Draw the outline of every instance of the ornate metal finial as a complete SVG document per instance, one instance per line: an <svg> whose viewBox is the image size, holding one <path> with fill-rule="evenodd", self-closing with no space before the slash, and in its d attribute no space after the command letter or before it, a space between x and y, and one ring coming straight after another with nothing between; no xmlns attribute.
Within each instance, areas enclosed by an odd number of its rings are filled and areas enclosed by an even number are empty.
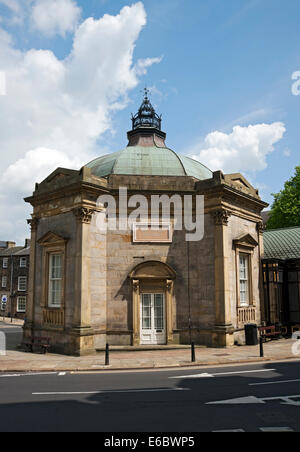
<svg viewBox="0 0 300 452"><path fill-rule="evenodd" d="M132 114L132 129L134 130L143 127L147 127L155 128L161 131L161 120L162 122L161 116L157 115L149 99L150 90L146 86L143 91L144 91L144 98L141 106L138 112L134 117Z"/></svg>
<svg viewBox="0 0 300 452"><path fill-rule="evenodd" d="M147 96L151 93L150 91L146 86L143 91L144 91L144 100L149 100L149 96Z"/></svg>

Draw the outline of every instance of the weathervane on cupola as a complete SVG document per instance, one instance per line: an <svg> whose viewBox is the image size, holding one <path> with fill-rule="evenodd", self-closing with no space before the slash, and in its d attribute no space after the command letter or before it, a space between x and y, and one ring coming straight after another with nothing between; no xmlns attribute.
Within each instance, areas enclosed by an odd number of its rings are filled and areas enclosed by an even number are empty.
<svg viewBox="0 0 300 452"><path fill-rule="evenodd" d="M155 111L149 99L150 90L146 88L144 90L144 98L141 106L136 116L132 115L132 130L135 130L139 128L148 128L148 127L157 129L161 131L162 116L159 116Z"/></svg>

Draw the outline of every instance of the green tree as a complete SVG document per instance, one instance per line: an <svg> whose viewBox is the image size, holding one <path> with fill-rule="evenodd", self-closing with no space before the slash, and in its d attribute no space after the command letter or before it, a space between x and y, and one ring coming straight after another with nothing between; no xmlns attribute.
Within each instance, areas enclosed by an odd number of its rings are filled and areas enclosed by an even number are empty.
<svg viewBox="0 0 300 452"><path fill-rule="evenodd" d="M297 165L295 175L290 180L285 183L284 188L277 194L273 194L274 202L271 208L271 215L267 223L267 229L276 229L296 226L300 226L300 166Z"/></svg>

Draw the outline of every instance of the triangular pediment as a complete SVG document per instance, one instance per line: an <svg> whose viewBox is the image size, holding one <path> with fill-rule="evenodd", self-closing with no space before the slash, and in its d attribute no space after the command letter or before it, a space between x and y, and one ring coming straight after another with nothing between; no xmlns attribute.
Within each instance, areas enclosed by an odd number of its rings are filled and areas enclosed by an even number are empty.
<svg viewBox="0 0 300 452"><path fill-rule="evenodd" d="M57 234L50 231L38 240L38 243L42 246L60 245L64 245L68 240L68 238L63 237Z"/></svg>
<svg viewBox="0 0 300 452"><path fill-rule="evenodd" d="M231 186L240 191L247 193L252 196L259 197L258 192L258 190L253 187L242 174L238 173L233 173L235 174L228 174L224 175L226 183L230 184Z"/></svg>
<svg viewBox="0 0 300 452"><path fill-rule="evenodd" d="M248 233L241 236L234 240L233 242L235 246L242 246L247 247L254 248L259 245L258 244L257 240L254 239L251 234Z"/></svg>
<svg viewBox="0 0 300 452"><path fill-rule="evenodd" d="M54 173L50 176L47 179L47 183L53 182L64 179L69 177L70 176L62 172L57 172L55 173Z"/></svg>

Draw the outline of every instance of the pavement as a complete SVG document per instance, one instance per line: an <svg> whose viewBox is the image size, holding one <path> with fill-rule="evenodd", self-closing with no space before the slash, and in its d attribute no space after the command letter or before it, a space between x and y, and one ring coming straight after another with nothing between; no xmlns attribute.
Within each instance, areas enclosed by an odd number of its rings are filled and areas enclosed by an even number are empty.
<svg viewBox="0 0 300 452"><path fill-rule="evenodd" d="M13 319L5 317L7 318L0 317L0 328L2 328L6 326L8 327L13 325L14 326L23 326L24 322L24 320L12 318Z"/></svg>
<svg viewBox="0 0 300 452"><path fill-rule="evenodd" d="M294 360L300 360L300 353L296 357L292 349L295 344L295 340L289 339L267 342L264 346L264 358L260 358L259 346L237 346L225 349L200 347L196 347L196 362L191 364L191 352L188 347L170 348L165 349L161 348L152 350L142 349L144 350L113 349L110 353L110 364L105 367L105 355L103 351L84 357L72 357L53 354L37 354L27 353L17 349L17 345L21 343L22 337L22 328L16 325L10 326L0 323L0 331L6 335L7 349L6 356L0 356L0 372L25 372L78 371L117 370L136 370L191 367L196 366L213 366L239 364L260 363L273 361Z"/></svg>

